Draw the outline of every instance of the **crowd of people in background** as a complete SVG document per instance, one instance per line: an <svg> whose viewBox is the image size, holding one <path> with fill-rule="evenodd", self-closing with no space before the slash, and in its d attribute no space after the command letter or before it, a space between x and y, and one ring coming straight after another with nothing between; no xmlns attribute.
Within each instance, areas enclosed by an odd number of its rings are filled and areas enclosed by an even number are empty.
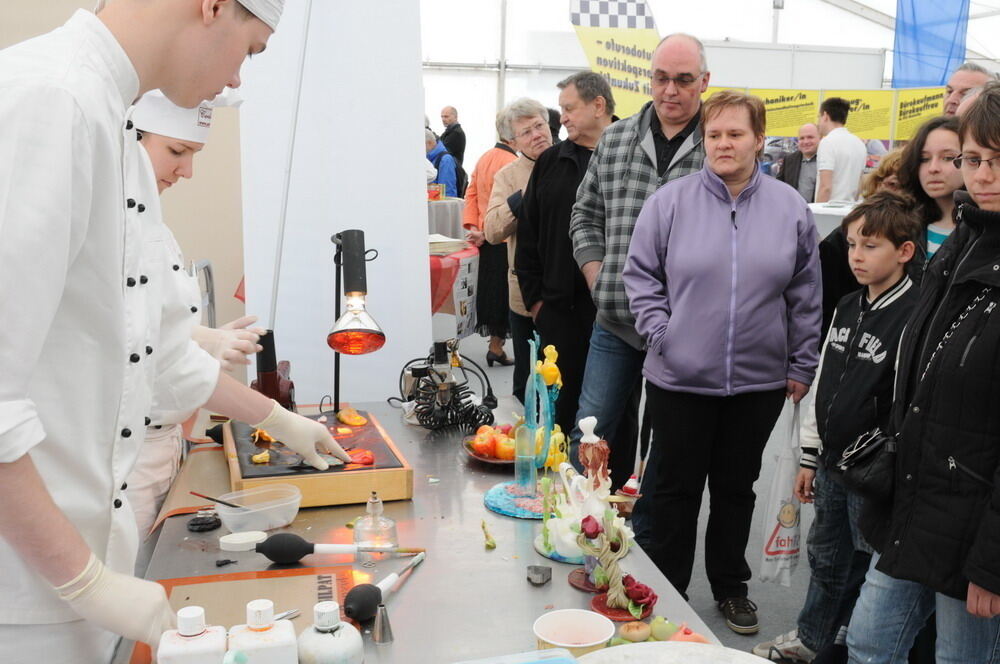
<svg viewBox="0 0 1000 664"><path fill-rule="evenodd" d="M563 142L549 110L533 99L518 99L497 114L497 144L477 161L467 192L464 225L480 253L480 332L490 337L489 361L514 362L515 397L523 401L531 334L557 347L563 382L555 422L578 443L580 418L597 416L597 432L610 444L612 486L624 485L636 466L642 393L652 434L633 521L637 541L677 590L687 598L695 555L698 516L706 483L710 494L704 559L712 596L733 632L758 632L758 607L749 597L750 568L745 557L764 447L786 399L802 405L802 453L794 495L816 509L807 544L811 577L796 629L752 649L761 657L800 662L900 662L936 650L938 662L1000 662L1000 409L1000 316L992 317L1000 292L1000 82L981 66L965 63L948 80L943 116L930 119L895 151L861 140L847 128L850 103L838 97L824 99L815 122L800 127L795 150L765 169L766 113L760 98L729 90L701 100L711 78L702 43L691 35L665 37L652 54L651 100L632 116L619 120L612 91L603 76L580 71L557 84ZM856 438L876 428L897 439L894 483L885 500L863 499L841 481L836 461ZM465 141L455 108L445 107L441 141L428 134L428 157L440 171L444 151L461 170ZM809 203L842 203L848 214L826 238L817 234ZM513 361L502 350L506 336L513 338Z"/></svg>

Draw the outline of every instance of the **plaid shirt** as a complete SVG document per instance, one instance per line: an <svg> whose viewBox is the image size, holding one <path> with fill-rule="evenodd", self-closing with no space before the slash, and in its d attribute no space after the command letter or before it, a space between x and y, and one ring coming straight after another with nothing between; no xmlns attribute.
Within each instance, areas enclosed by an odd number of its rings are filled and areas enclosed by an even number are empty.
<svg viewBox="0 0 1000 664"><path fill-rule="evenodd" d="M665 182L702 170L705 157L700 128L695 130L678 150L663 178L657 176L656 151L650 127L655 115L651 102L647 102L639 112L628 118L614 123L605 130L591 158L588 169L580 185L572 214L569 231L576 261L580 266L593 261L602 262L601 269L592 293L598 311L597 318L601 325L640 350L644 345L634 326L635 320L630 310L622 275L634 226L645 200Z"/></svg>

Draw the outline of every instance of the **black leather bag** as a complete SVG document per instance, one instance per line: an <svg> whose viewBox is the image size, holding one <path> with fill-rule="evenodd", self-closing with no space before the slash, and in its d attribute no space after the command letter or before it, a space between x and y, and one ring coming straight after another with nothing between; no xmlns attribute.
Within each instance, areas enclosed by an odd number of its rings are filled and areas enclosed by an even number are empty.
<svg viewBox="0 0 1000 664"><path fill-rule="evenodd" d="M885 434L877 428L859 436L853 443L846 448L836 466L842 473L841 480L848 489L865 498L884 502L891 499L894 485L897 442L894 437Z"/></svg>

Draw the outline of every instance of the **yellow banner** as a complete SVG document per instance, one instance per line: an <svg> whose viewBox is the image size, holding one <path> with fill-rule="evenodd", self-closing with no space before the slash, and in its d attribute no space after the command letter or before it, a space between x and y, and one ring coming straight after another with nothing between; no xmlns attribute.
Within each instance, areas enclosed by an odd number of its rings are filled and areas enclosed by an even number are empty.
<svg viewBox="0 0 1000 664"><path fill-rule="evenodd" d="M763 102L767 113L766 122L767 135L782 137L786 136L793 137L798 136L799 128L804 124L817 122L820 95L818 91L810 90L748 89L749 94L759 97Z"/></svg>
<svg viewBox="0 0 1000 664"><path fill-rule="evenodd" d="M615 114L622 118L632 115L651 99L651 56L660 39L656 29L586 27L574 26L579 40L590 64L591 70L605 77L609 82L615 102Z"/></svg>
<svg viewBox="0 0 1000 664"><path fill-rule="evenodd" d="M850 132L862 139L888 139L891 134L891 127L894 111L894 100L895 92L891 90L823 90L823 99L834 97L840 97L846 99L850 104L850 111L848 115L846 126Z"/></svg>
<svg viewBox="0 0 1000 664"><path fill-rule="evenodd" d="M908 140L915 134L917 130L928 118L943 115L943 102L945 94L943 88L914 88L912 89L899 89L896 107L896 123L893 139L898 140Z"/></svg>

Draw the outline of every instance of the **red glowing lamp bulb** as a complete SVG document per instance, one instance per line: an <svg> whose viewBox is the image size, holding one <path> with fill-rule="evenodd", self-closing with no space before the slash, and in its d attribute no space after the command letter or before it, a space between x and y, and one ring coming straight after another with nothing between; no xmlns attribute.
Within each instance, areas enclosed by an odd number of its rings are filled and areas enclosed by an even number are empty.
<svg viewBox="0 0 1000 664"><path fill-rule="evenodd" d="M349 293L346 297L346 311L335 324L327 338L328 346L337 352L348 355L360 355L377 351L385 344L386 338L384 333L366 310L365 305L364 295L360 293Z"/></svg>

